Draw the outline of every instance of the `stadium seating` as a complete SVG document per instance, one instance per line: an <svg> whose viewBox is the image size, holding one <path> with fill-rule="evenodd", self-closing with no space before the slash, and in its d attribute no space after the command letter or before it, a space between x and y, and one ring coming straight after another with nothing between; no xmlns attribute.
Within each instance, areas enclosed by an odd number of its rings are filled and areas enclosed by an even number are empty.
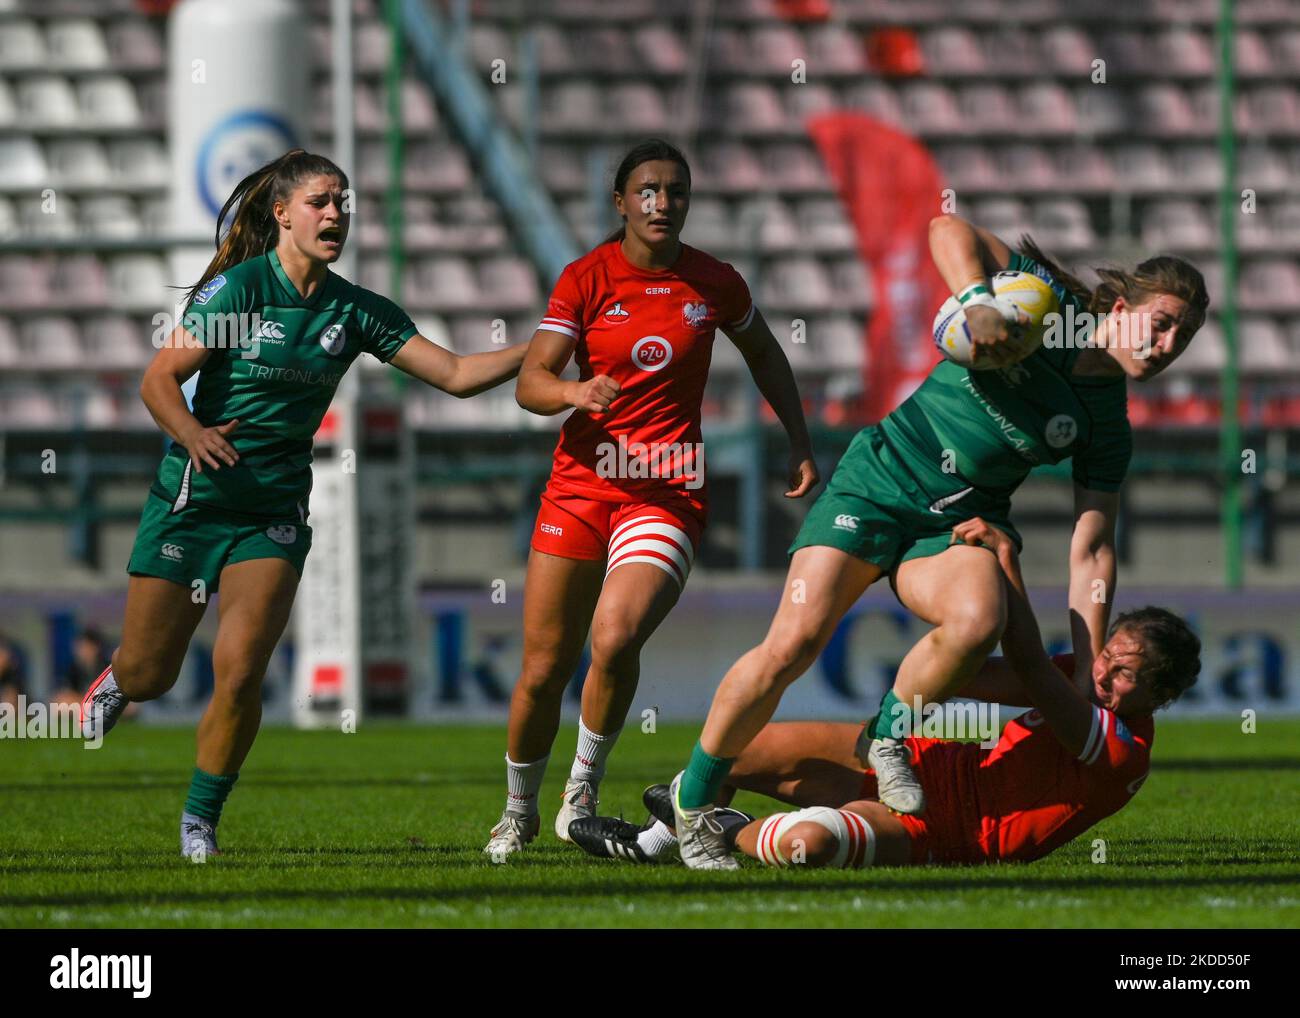
<svg viewBox="0 0 1300 1018"><path fill-rule="evenodd" d="M859 110L923 138L957 196L958 210L1011 239L1028 230L1047 248L1082 266L1158 249L1184 253L1219 281L1217 93L1213 84L1217 0L1161 0L1117 13L1101 0L985 0L960 7L938 0L837 0L829 21L784 21L770 0L744 0L716 6L695 111L684 109L692 73L692 5L686 0L553 0L521 22L513 0L477 0L467 40L470 58L485 76L501 58L511 67L507 84L490 90L501 116L519 131L528 124L520 57L527 42L540 79L538 172L582 245L594 243L610 226L606 179L619 152L636 137L661 133L676 139L690 111L695 194L685 239L740 265L773 318L803 317L833 356L814 345L790 352L817 410L829 374L863 365L862 335L873 300L852 226L805 128L808 117L832 109ZM0 429L47 419L57 397L4 395L29 368L72 378L138 369L147 356L148 315L170 301L163 246L170 170L165 137L165 23L124 1L65 0L46 9L22 3L0 17L0 367ZM408 70L400 88L406 146L400 221L405 251L402 303L458 341L498 316L522 339L545 299L546 283L521 259L502 215L426 87ZM1300 169L1300 9L1286 0L1242 0L1237 6L1239 185L1256 190L1256 214L1238 216L1243 365L1249 373L1296 377L1292 322L1300 308L1300 203L1289 196ZM358 0L355 11L358 222L362 281L390 290L386 68L393 48L377 2ZM314 145L329 149L328 2L308 0L315 58ZM868 33L894 25L915 33L919 76L873 68ZM1223 360L1213 319L1173 376L1209 380ZM456 404L457 425L499 426L503 418L484 401ZM152 426L127 400L96 400L103 421ZM437 426L442 404L429 403L420 420ZM29 335L54 336L49 348L28 349ZM57 213L41 208L46 188L56 192ZM1094 83L1097 56L1104 57L1105 84Z"/></svg>

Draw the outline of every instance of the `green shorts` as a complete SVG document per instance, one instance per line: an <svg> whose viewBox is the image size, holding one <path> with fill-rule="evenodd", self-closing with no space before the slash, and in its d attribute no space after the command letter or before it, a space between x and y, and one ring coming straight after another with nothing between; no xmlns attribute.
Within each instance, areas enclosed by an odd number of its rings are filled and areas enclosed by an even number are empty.
<svg viewBox="0 0 1300 1018"><path fill-rule="evenodd" d="M220 572L225 566L254 559L277 558L289 561L300 576L312 541L311 527L296 520L278 522L258 521L194 504L174 514L168 502L151 493L145 504L127 571L132 575L160 577L190 587L196 580L202 580L209 595L218 591Z"/></svg>
<svg viewBox="0 0 1300 1018"><path fill-rule="evenodd" d="M900 455L875 425L858 432L840 460L824 493L815 501L788 552L811 546L832 546L878 566L888 575L902 562L940 553L952 544L952 527L977 515L1011 537L1019 551L1023 540L1007 518L1010 503L974 491L960 495L966 484L956 479L953 490L933 497L921 491Z"/></svg>

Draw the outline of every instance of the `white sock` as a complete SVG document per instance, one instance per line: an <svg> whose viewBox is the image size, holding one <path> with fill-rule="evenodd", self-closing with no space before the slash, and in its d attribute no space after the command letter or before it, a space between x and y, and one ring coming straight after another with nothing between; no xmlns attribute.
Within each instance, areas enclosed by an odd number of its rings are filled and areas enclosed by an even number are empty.
<svg viewBox="0 0 1300 1018"><path fill-rule="evenodd" d="M588 781L594 784L598 783L604 776L607 759L622 729L608 735L600 735L589 730L580 716L578 725L579 735L577 748L570 774L570 780Z"/></svg>
<svg viewBox="0 0 1300 1018"><path fill-rule="evenodd" d="M657 820L653 826L639 833L637 837L637 843L649 857L655 858L675 844L677 840L670 828L661 821Z"/></svg>
<svg viewBox="0 0 1300 1018"><path fill-rule="evenodd" d="M515 763L506 755L508 793L506 803L507 811L522 816L532 816L538 814L537 799L549 758L549 754L539 760L525 764Z"/></svg>

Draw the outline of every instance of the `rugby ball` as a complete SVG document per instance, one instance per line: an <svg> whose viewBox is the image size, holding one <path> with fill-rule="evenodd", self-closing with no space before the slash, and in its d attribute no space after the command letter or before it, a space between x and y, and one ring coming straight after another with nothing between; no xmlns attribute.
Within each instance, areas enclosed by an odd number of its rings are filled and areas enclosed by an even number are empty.
<svg viewBox="0 0 1300 1018"><path fill-rule="evenodd" d="M1034 274L1015 271L1000 271L991 280L997 302L1015 305L1028 319L1028 323L1011 326L1010 349L1015 363L1027 357L1041 346L1044 334L1051 322L1049 316L1060 312L1058 297L1046 282ZM945 301L934 319L932 335L934 344L945 358L965 367L980 370L995 366L982 358L977 364L973 356L973 346L963 307L955 295Z"/></svg>

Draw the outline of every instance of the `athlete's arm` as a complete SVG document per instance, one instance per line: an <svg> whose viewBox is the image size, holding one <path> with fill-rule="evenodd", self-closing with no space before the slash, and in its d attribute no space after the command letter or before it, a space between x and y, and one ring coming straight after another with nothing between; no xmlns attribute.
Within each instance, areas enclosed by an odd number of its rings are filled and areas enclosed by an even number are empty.
<svg viewBox="0 0 1300 1018"><path fill-rule="evenodd" d="M724 332L743 356L754 382L785 428L790 444L789 490L784 495L790 498L801 497L817 484L819 479L796 382L787 358L760 312L755 307L750 323L743 331Z"/></svg>
<svg viewBox="0 0 1300 1018"><path fill-rule="evenodd" d="M526 344L517 344L500 350L468 355L458 355L417 333L409 339L388 362L407 374L449 394L462 398L467 398L492 388L518 374L526 349Z"/></svg>
<svg viewBox="0 0 1300 1018"><path fill-rule="evenodd" d="M139 391L142 400L161 429L170 437L187 450L196 471L201 473L205 463L217 471L223 463L233 466L240 456L228 440L238 424L238 419L213 427L204 427L188 408L181 386L203 366L212 351L181 326L177 326L147 367Z"/></svg>
<svg viewBox="0 0 1300 1018"><path fill-rule="evenodd" d="M621 389L617 381L603 374L584 381L563 380L558 376L567 364L576 345L576 339L553 330L539 329L534 334L526 352L516 385L516 402L524 409L540 415L552 415L574 408L584 412L596 414L605 412Z"/></svg>
<svg viewBox="0 0 1300 1018"><path fill-rule="evenodd" d="M1076 484L1074 488L1074 525L1069 554L1069 612L1071 635L1076 664L1075 682L1082 689L1087 690L1094 658L1104 645L1117 576L1114 540L1119 498L1117 493L1088 490Z"/></svg>
<svg viewBox="0 0 1300 1018"><path fill-rule="evenodd" d="M995 235L957 216L949 214L932 218L929 227L929 242L932 259L953 295L960 295L972 285L981 284L988 293L963 300L976 358L983 356L996 366L1003 355L999 348L1009 340L1008 317L993 304L990 277L1010 264L1012 252L1008 245Z"/></svg>
<svg viewBox="0 0 1300 1018"><path fill-rule="evenodd" d="M982 544L994 550L1007 578L1008 621L1001 640L1007 661L1018 676L1030 704L1041 712L1048 725L1066 750L1076 757L1082 754L1093 730L1093 705L1065 677L1048 656L1043 646L1041 633L1029 603L1014 544L1000 531L977 517L954 527L954 535L969 544Z"/></svg>

